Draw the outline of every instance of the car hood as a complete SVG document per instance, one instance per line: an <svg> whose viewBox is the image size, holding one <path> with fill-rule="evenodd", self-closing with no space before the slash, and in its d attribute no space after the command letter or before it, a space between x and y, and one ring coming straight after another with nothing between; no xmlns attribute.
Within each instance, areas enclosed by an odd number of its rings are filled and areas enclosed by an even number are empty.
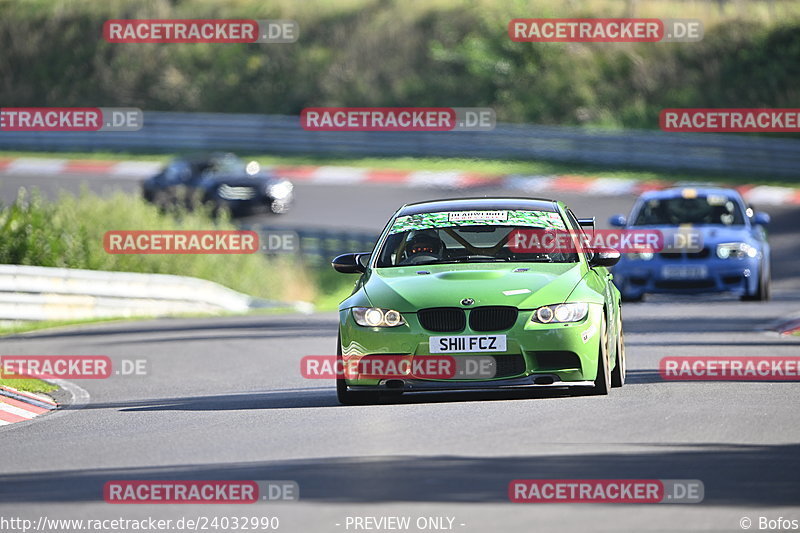
<svg viewBox="0 0 800 533"><path fill-rule="evenodd" d="M364 284L364 290L371 304L375 306L395 309L402 312L413 312L421 308L454 306L461 307L461 299L472 298L475 306L488 305L507 305L530 309L546 304L563 302L581 280L583 275L581 263L492 263L488 264L464 264L430 265L373 269Z"/></svg>

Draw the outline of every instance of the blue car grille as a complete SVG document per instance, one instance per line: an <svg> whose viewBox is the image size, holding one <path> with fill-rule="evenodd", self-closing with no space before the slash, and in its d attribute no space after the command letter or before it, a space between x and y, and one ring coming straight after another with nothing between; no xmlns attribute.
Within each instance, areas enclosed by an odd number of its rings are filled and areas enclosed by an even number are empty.
<svg viewBox="0 0 800 533"><path fill-rule="evenodd" d="M681 289L685 290L692 289L713 289L716 285L713 279L703 279L699 280L659 280L654 283L657 289Z"/></svg>
<svg viewBox="0 0 800 533"><path fill-rule="evenodd" d="M691 260L696 259L705 259L709 257L711 253L710 248L705 247L697 252L692 253L682 252L663 252L659 253L659 257L666 260L689 259Z"/></svg>

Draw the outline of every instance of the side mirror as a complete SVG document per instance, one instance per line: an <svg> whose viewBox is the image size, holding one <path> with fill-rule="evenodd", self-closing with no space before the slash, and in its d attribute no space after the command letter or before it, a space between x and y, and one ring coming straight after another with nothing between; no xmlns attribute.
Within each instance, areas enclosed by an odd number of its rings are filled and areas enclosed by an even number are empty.
<svg viewBox="0 0 800 533"><path fill-rule="evenodd" d="M366 271L366 264L368 263L371 253L349 253L337 256L331 263L332 267L338 272L343 273L362 273Z"/></svg>
<svg viewBox="0 0 800 533"><path fill-rule="evenodd" d="M619 214L609 217L609 224L613 227L625 227L627 223L626 216Z"/></svg>
<svg viewBox="0 0 800 533"><path fill-rule="evenodd" d="M610 249L599 249L594 251L593 255L589 262L589 267L610 267L616 265L619 261L621 257L621 253L619 251Z"/></svg>
<svg viewBox="0 0 800 533"><path fill-rule="evenodd" d="M592 228L592 230L595 226L595 217L591 217L589 218L579 218L577 219L579 224L582 228Z"/></svg>
<svg viewBox="0 0 800 533"><path fill-rule="evenodd" d="M753 214L752 223L755 225L767 226L770 223L771 219L770 215L764 212L757 212Z"/></svg>

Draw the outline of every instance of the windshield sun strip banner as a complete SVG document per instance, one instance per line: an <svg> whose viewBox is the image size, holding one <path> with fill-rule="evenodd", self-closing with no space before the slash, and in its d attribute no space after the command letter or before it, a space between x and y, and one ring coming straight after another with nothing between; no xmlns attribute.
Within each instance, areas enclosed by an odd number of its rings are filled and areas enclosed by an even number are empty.
<svg viewBox="0 0 800 533"><path fill-rule="evenodd" d="M408 231L474 225L519 226L543 229L566 229L561 216L555 212L535 210L501 210L499 211L455 211L423 213L398 217L394 222L389 234L394 234Z"/></svg>

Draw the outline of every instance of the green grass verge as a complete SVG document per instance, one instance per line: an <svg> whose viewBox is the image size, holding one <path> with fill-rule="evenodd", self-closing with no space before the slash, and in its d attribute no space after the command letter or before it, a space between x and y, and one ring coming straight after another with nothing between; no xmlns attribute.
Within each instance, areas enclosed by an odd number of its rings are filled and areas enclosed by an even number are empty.
<svg viewBox="0 0 800 533"><path fill-rule="evenodd" d="M323 305L338 291L337 283L326 278L324 282L316 282L315 271L294 257L266 257L261 254L107 254L103 247L103 235L110 230L236 230L230 219L211 219L207 213L182 211L166 215L136 195L116 192L108 196L99 196L84 189L78 196L63 192L55 201L43 200L35 190L31 194L21 188L17 200L9 206L0 206L0 264L33 265L37 266L180 275L209 280L257 298L283 302L324 300Z"/></svg>
<svg viewBox="0 0 800 533"><path fill-rule="evenodd" d="M140 319L138 317L132 318L104 318L71 320L65 320L61 321L55 320L28 322L22 322L10 325L0 326L0 336L5 336L42 330L55 328L65 326L83 325Z"/></svg>
<svg viewBox="0 0 800 533"><path fill-rule="evenodd" d="M18 390L34 393L45 393L54 391L58 389L57 386L38 379L12 379L0 378L0 385L11 387Z"/></svg>
<svg viewBox="0 0 800 533"><path fill-rule="evenodd" d="M352 292L358 276L338 273L326 265L313 273L313 279L317 289L317 297L314 302L318 311L334 311L338 309L339 303L349 296Z"/></svg>
<svg viewBox="0 0 800 533"><path fill-rule="evenodd" d="M258 298L289 301L314 299L313 291L307 289L308 273L290 257L270 259L260 254L108 254L103 247L103 236L111 230L235 230L236 226L226 219L213 220L207 213L182 211L166 215L136 195L116 192L108 196L100 196L85 189L78 195L63 193L54 201L43 200L35 190L31 194L21 188L17 200L9 206L0 208L0 263L7 264L180 275L206 279Z"/></svg>
<svg viewBox="0 0 800 533"><path fill-rule="evenodd" d="M99 318L68 320L55 320L17 323L12 325L0 326L0 337L45 330L76 326L101 324L118 322L123 323L138 321L153 320L160 317L148 316L133 316L129 317ZM283 314L294 311L292 307L288 305L286 307L260 308L253 309L246 313L220 313L213 316L231 316ZM344 288L335 294L347 293L333 305L327 302L334 300L337 295L323 295L315 301L323 302L322 306L315 303L315 309L322 310L330 310L335 309L339 302L349 294L348 289ZM184 313L182 314L169 315L169 318L197 318L208 317L208 314L200 314Z"/></svg>
<svg viewBox="0 0 800 533"><path fill-rule="evenodd" d="M210 280L254 297L280 302L311 301L319 311L334 310L349 293L355 280L351 277L338 275L328 268L313 268L292 257L268 258L260 254L238 255L111 255L103 249L103 235L110 230L171 230L236 229L228 219L211 219L207 213L181 211L171 214L164 214L135 195L118 192L108 196L99 196L84 189L78 196L63 192L56 201L43 200L37 191L29 192L22 188L16 201L10 205L0 207L0 263L98 270L182 275ZM124 319L92 319L19 323L0 326L0 336L60 327L124 320L141 320L153 317L133 317ZM247 314L269 314L292 312L294 307L289 302L283 307L254 308ZM183 318L205 316L201 314L181 314Z"/></svg>
<svg viewBox="0 0 800 533"><path fill-rule="evenodd" d="M167 162L172 156L168 154L160 154L138 153L100 151L92 152L75 152L71 151L59 152L20 151L8 150L4 151L0 150L0 159L9 158L39 158L56 159L79 160L106 161L150 161Z"/></svg>
<svg viewBox="0 0 800 533"><path fill-rule="evenodd" d="M779 179L766 175L732 175L716 173L684 172L672 172L643 169L620 169L594 165L562 163L528 160L497 160L454 158L425 158L403 157L385 158L373 157L369 158L302 155L283 156L264 154L244 154L242 158L258 160L262 165L300 166L305 165L327 165L407 171L458 171L500 176L511 174L536 175L572 175L580 177L601 177L631 179L647 181L673 181L710 182L733 185L752 184L796 187L800 186L799 180ZM0 158L38 157L77 160L98 160L121 161L130 160L167 162L171 156L162 154L95 152L26 152L0 151Z"/></svg>

